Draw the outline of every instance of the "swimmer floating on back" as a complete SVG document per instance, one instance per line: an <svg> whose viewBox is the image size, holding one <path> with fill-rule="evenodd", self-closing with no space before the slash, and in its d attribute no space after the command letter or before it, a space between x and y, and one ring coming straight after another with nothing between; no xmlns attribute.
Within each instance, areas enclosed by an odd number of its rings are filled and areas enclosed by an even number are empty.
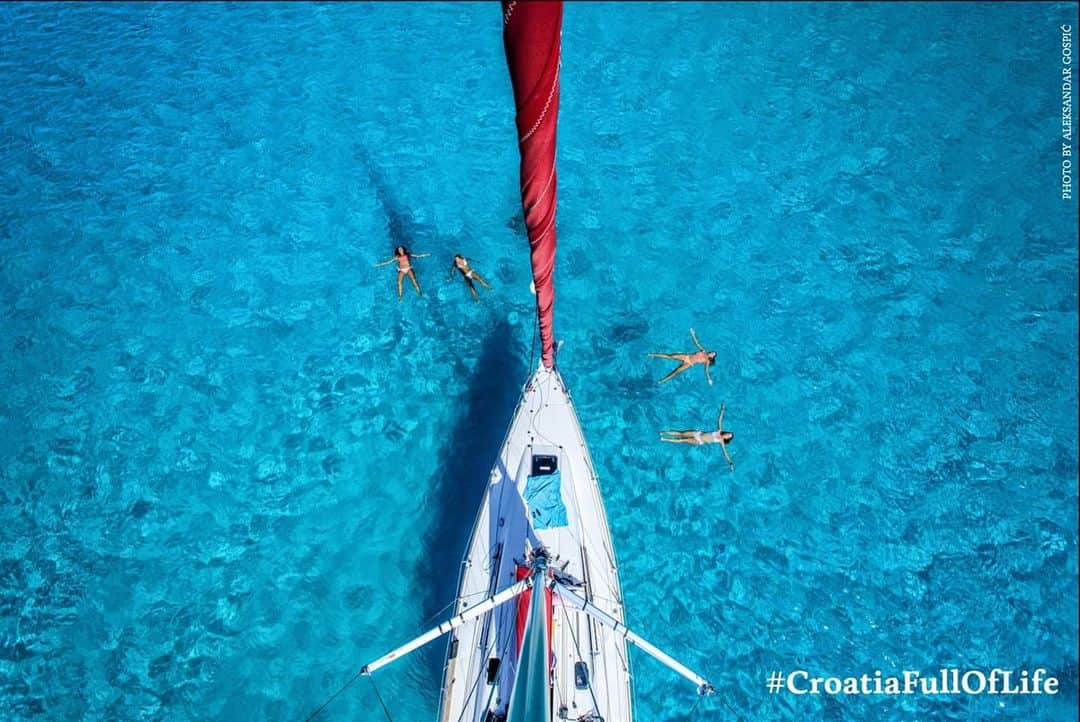
<svg viewBox="0 0 1080 722"><path fill-rule="evenodd" d="M429 256L431 254L412 254L405 246L397 246L394 251L394 256L390 259L386 261L373 264L377 267L387 265L396 261L398 263L397 288L399 302L401 301L403 292L403 279L408 276L419 296L423 295L414 272L411 265L412 258L420 258Z"/></svg>
<svg viewBox="0 0 1080 722"><path fill-rule="evenodd" d="M480 274L470 267L468 260L463 256L459 254L455 254L449 273L451 275L456 268L463 276L474 299L479 303L479 296L473 282L475 281L481 284L486 290L492 290L490 286L480 275Z"/></svg>
<svg viewBox="0 0 1080 722"><path fill-rule="evenodd" d="M692 327L690 333L695 344L699 350L692 354L675 354L653 353L647 354L651 357L675 360L681 362L679 366L657 383L662 384L695 365L704 364L705 372L709 385L713 384L708 367L715 363L717 353L706 351L699 342Z"/></svg>
<svg viewBox="0 0 1080 722"><path fill-rule="evenodd" d="M662 441L674 443L686 443L694 445L701 445L715 443L719 443L731 471L734 471L734 465L727 450L727 445L734 437L734 433L722 430L722 423L725 407L722 403L717 422L717 430L712 432L693 430L667 430L659 432Z"/></svg>

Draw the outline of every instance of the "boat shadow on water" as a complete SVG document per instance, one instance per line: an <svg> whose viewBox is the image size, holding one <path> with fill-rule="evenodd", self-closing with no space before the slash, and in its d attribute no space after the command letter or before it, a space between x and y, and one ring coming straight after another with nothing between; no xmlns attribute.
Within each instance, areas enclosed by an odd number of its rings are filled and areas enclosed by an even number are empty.
<svg viewBox="0 0 1080 722"><path fill-rule="evenodd" d="M416 569L416 587L423 590L423 611L427 627L444 620L453 613L449 607L456 597L461 563L473 524L506 431L506 424L511 417L519 399L526 372L513 337L513 330L507 321L498 321L490 330L481 345L481 355L471 377L460 394L461 408L457 421L445 436L446 443L441 452L441 470L432 485L430 503L432 522L425 535L424 544L426 551ZM423 668L434 674L432 687L439 688L446 645L434 644L422 650Z"/></svg>

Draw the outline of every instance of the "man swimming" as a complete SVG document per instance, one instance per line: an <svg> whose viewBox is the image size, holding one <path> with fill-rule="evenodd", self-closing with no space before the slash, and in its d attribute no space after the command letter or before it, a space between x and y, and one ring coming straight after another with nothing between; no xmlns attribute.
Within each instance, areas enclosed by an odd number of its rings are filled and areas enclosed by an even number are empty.
<svg viewBox="0 0 1080 722"><path fill-rule="evenodd" d="M386 261L373 264L377 267L387 265L396 261L398 263L397 288L399 303L402 299L403 289L403 281L406 276L410 279L417 293L422 297L422 293L414 271L411 265L411 259L426 257L431 255L427 253L421 254L412 254L405 246L397 246L394 251L394 256L390 259Z"/></svg>
<svg viewBox="0 0 1080 722"><path fill-rule="evenodd" d="M669 359L679 361L681 365L658 382L658 386L697 364L704 364L705 373L709 384L713 384L709 371L709 367L716 362L716 352L707 352L698 340L692 327L690 333L695 344L699 350L692 354L678 354L648 353L650 357Z"/></svg>
<svg viewBox="0 0 1080 722"><path fill-rule="evenodd" d="M707 432L695 430L667 430L659 432L662 441L674 443L686 443L694 445L701 445L715 443L719 444L732 472L735 468L727 449L727 445L734 437L733 432L722 430L722 421L726 405L722 404L717 422L717 431Z"/></svg>
<svg viewBox="0 0 1080 722"><path fill-rule="evenodd" d="M490 286L480 275L480 274L470 267L468 260L463 256L459 254L455 254L448 276L451 275L455 269L459 271L465 280L472 295L477 302L479 302L479 297L474 284L474 280L479 283L487 290L492 290Z"/></svg>

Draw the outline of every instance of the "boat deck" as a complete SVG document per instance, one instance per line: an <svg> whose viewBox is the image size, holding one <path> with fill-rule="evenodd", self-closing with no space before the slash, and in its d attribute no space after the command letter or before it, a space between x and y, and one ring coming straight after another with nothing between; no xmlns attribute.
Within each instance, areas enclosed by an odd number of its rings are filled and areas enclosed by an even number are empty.
<svg viewBox="0 0 1080 722"><path fill-rule="evenodd" d="M568 586L619 621L624 619L619 579L608 524L591 458L569 393L557 370L540 367L527 383L491 475L463 562L455 615L515 583L518 567L539 544L548 550L552 570ZM552 719L579 719L591 712L607 722L631 721L631 679L625 639L568 605L564 606L556 593L553 600L552 637L553 675ZM489 710L505 714L517 664L517 605L512 601L483 616L478 622L461 627L451 640L443 686L441 722L484 722ZM548 480L547 470L532 468L536 457L555 457L564 519L558 512L549 520L532 494L538 477ZM575 665L585 662L589 685L575 684ZM490 658L501 660L491 684L487 683ZM534 498L534 509L526 498Z"/></svg>

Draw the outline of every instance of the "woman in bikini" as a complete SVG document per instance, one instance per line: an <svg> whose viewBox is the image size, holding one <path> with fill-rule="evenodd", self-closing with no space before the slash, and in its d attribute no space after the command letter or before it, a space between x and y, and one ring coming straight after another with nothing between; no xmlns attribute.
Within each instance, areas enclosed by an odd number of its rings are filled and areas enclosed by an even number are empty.
<svg viewBox="0 0 1080 722"><path fill-rule="evenodd" d="M374 264L376 267L390 264L396 261L398 263L397 288L399 302L401 301L403 292L403 280L407 275L410 279L417 293L422 297L422 293L416 277L411 265L412 258L421 258L431 255L427 253L421 254L412 254L405 246L397 246L394 251L394 256L390 259L386 261Z"/></svg>
<svg viewBox="0 0 1080 722"><path fill-rule="evenodd" d="M481 284L486 290L492 290L490 286L480 275L480 274L470 267L468 260L463 256L459 254L455 254L452 265L449 271L448 277L453 273L456 268L463 276L474 299L479 303L479 296L473 282L475 281Z"/></svg>
<svg viewBox="0 0 1080 722"><path fill-rule="evenodd" d="M708 432L693 430L669 430L661 431L660 436L662 441L674 443L686 443L694 445L701 445L715 443L720 444L724 455L729 465L730 470L734 472L734 465L727 450L727 445L734 437L733 432L722 430L722 423L725 407L723 403L720 408L716 431Z"/></svg>
<svg viewBox="0 0 1080 722"><path fill-rule="evenodd" d="M653 353L647 354L651 357L675 360L681 362L679 366L658 382L658 386L697 364L704 364L705 373L709 384L713 384L709 371L709 367L716 362L716 352L706 351L699 342L693 329L691 327L690 332L695 345L700 349L694 354L675 354Z"/></svg>

